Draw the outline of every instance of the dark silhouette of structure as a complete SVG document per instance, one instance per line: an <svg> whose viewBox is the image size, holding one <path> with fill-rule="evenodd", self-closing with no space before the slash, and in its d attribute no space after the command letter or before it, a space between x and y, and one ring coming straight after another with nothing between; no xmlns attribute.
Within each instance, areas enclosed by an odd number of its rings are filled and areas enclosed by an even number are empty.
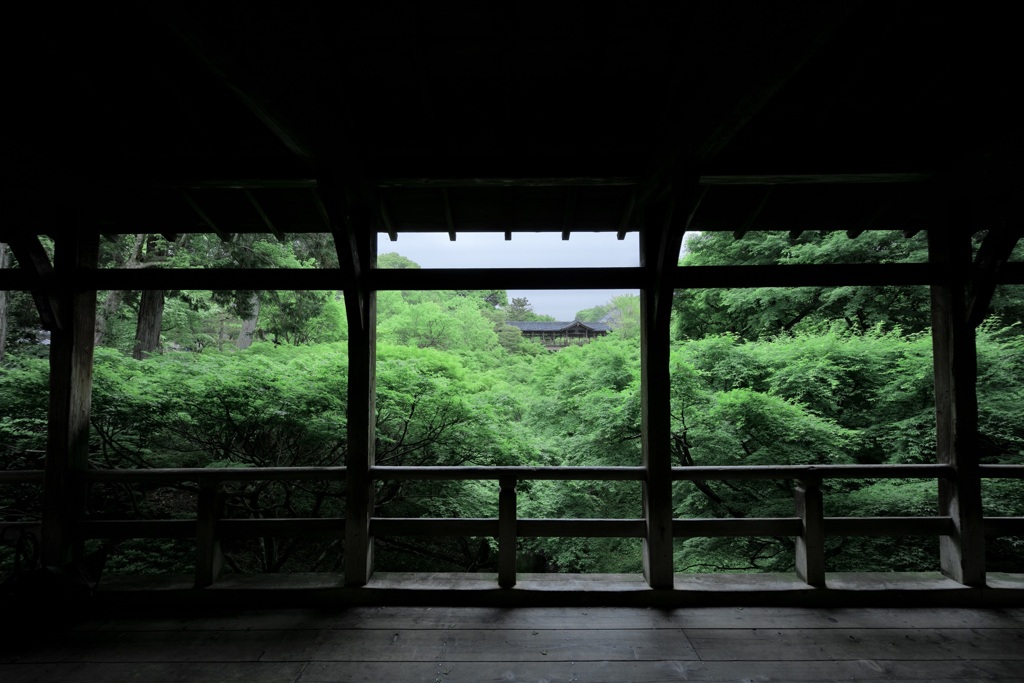
<svg viewBox="0 0 1024 683"><path fill-rule="evenodd" d="M303 520L268 520L244 527L216 519L217 487L242 470L146 472L151 481L198 481L196 592L211 600L226 594L200 591L218 579L221 534L328 533L344 538L345 570L337 594L356 600L385 599L373 588L373 536L396 533L470 533L499 538L501 587L516 585L515 542L517 535L619 535L643 538L646 591L627 591L615 599L637 604L678 600L772 600L776 602L918 599L1009 602L1020 597L1012 576L986 576L984 536L1024 533L1022 519L986 519L979 503L983 478L1022 476L1018 467L981 466L977 460L974 332L998 283L1024 283L1022 267L1007 260L1021 233L1021 130L1017 100L1022 45L1006 10L933 4L791 2L586 5L555 3L346 3L338 6L168 3L21 5L5 17L5 135L2 158L5 191L0 240L10 245L20 267L0 272L0 289L30 290L51 338L49 432L45 473L4 473L0 482L43 481L42 555L49 566L70 562L84 538L172 533L151 523L90 520L82 503L87 482L133 479L140 473L90 470L87 466L93 330L97 289L344 289L349 331L348 462L326 476L345 478L348 495L347 517L315 530ZM477 289L494 288L639 288L642 302L643 463L637 468L568 471L504 468L472 475L501 482L500 515L494 520L387 520L374 517L374 483L385 478L464 477L462 472L377 467L374 458L374 293L390 289ZM932 290L939 463L923 466L737 469L729 472L673 468L669 455L669 321L673 291L678 288L880 284L927 284ZM374 270L377 240L419 232L494 231L512 240L522 231L641 233L641 267L616 269ZM678 268L681 239L686 231L769 230L927 231L931 254L927 265ZM139 231L139 227L166 235L331 232L341 267L321 270L96 269L102 236ZM692 590L673 572L673 539L684 535L792 535L798 576L813 597L752 578L711 595ZM944 587L916 593L867 577L856 591L830 582L824 567L824 538L829 533L938 535ZM632 479L641 482L643 516L634 520L516 520L515 482L532 478ZM673 520L672 481L717 478L784 478L796 481L795 516L769 520ZM940 485L940 514L930 518L846 520L824 517L820 484L824 477L931 477ZM537 593L539 602L589 598L571 590ZM494 601L513 599L494 586L481 593ZM42 234L55 241L53 262L41 245ZM266 478L312 476L307 472L274 472ZM985 235L976 254L971 239Z"/></svg>

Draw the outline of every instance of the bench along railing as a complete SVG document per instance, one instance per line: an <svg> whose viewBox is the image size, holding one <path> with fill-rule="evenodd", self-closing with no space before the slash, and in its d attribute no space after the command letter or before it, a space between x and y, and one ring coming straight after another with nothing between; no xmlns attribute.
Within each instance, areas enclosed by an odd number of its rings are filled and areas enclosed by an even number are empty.
<svg viewBox="0 0 1024 683"><path fill-rule="evenodd" d="M884 517L825 517L821 485L825 479L952 479L957 474L951 465L933 464L925 465L787 465L777 466L673 467L673 481L722 481L793 480L795 513L792 517L748 518L673 519L673 537L787 536L796 538L796 573L809 585L825 585L824 539L831 536L943 536L957 533L950 516ZM199 485L195 520L80 520L74 527L79 538L167 538L196 540L196 586L209 586L217 579L222 563L220 540L269 536L294 537L343 537L346 518L229 519L221 517L225 481L346 480L346 467L307 467L303 468L188 468L133 470L90 470L84 473L85 482L173 484L193 482ZM371 518L371 536L490 536L498 539L498 583L506 588L516 584L516 542L519 537L599 537L644 538L646 519L531 519L518 517L516 489L519 481L645 481L647 474L643 467L401 467L377 466L368 471L372 480L497 481L499 485L498 518ZM982 531L987 536L1024 535L1024 517L985 517ZM981 465L980 479L1024 479L1024 465ZM42 483L42 471L0 471L0 484ZM24 526L0 522L0 528Z"/></svg>

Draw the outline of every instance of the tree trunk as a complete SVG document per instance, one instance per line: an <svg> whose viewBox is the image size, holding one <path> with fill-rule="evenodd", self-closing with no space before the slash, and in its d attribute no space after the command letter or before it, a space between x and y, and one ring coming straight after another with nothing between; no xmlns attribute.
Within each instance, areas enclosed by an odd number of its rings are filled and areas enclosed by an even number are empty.
<svg viewBox="0 0 1024 683"><path fill-rule="evenodd" d="M0 362L4 361L6 346L6 340L8 327L9 307L9 292L3 289L0 293ZM0 270L7 268L9 263L8 248L6 243L0 242Z"/></svg>
<svg viewBox="0 0 1024 683"><path fill-rule="evenodd" d="M251 316L243 320L241 330L236 345L238 349L246 349L250 347L253 341L253 336L256 330L260 309L260 300L258 295L254 293L250 299L251 309L252 311Z"/></svg>
<svg viewBox="0 0 1024 683"><path fill-rule="evenodd" d="M109 290L107 294L101 311L96 320L94 345L99 346L104 342L106 334L108 322L116 316L120 308L124 292L119 290ZM123 265L124 268L139 268L142 248L148 236L147 234L137 234L135 238L134 246L126 261Z"/></svg>
<svg viewBox="0 0 1024 683"><path fill-rule="evenodd" d="M142 293L140 302L135 346L132 354L135 359L140 360L159 349L165 290L147 290Z"/></svg>

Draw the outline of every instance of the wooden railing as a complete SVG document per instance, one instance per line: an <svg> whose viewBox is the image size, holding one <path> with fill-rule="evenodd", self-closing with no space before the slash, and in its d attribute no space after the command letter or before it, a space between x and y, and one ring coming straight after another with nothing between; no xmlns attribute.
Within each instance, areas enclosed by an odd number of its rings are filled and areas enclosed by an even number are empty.
<svg viewBox="0 0 1024 683"><path fill-rule="evenodd" d="M822 465L703 467L673 467L673 481L722 481L793 480L795 511L793 517L747 518L672 519L674 538L765 536L795 537L796 545L795 565L798 576L811 586L825 584L825 538L837 536L948 536L957 533L952 519L946 516L882 517L825 517L821 482L831 479L953 479L957 473L951 465ZM85 482L172 484L196 482L199 492L195 520L79 520L74 529L80 539L117 538L196 539L196 586L209 586L216 580L222 561L220 540L269 536L292 537L344 537L346 518L226 519L221 514L225 481L244 481L345 480L346 467L309 467L305 468L187 468L135 470L91 470L84 473ZM371 480L496 481L500 487L497 518L399 518L371 517L371 536L488 536L498 539L498 584L506 588L516 584L516 539L527 537L597 537L644 538L646 531L646 519L534 519L518 517L516 488L520 481L645 481L647 474L642 467L376 467L369 469ZM985 536L1024 535L1024 517L986 517L982 528ZM981 479L1024 479L1024 465L982 465L979 470ZM0 484L42 483L43 472L34 471L0 471ZM0 522L0 528L16 525Z"/></svg>

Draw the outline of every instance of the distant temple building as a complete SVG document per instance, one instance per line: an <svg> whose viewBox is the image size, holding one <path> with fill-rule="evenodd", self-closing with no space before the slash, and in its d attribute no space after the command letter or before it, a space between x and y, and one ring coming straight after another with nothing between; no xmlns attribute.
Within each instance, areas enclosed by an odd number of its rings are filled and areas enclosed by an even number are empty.
<svg viewBox="0 0 1024 683"><path fill-rule="evenodd" d="M558 321L554 322L508 321L508 325L519 329L525 338L536 340L551 350L573 345L582 345L596 338L606 336L611 329L607 323L599 322L583 322L575 320L570 322Z"/></svg>

